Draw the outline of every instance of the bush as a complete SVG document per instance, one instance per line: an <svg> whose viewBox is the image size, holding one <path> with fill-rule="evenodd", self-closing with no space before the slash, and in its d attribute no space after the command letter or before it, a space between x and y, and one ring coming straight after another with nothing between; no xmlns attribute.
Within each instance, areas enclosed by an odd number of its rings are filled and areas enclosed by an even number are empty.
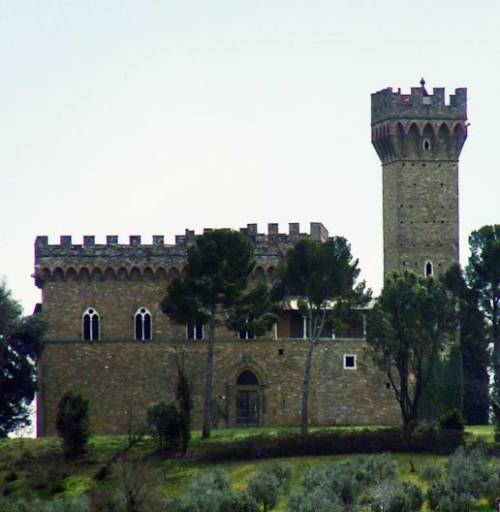
<svg viewBox="0 0 500 512"><path fill-rule="evenodd" d="M258 507L254 499L246 493L235 494L231 489L228 481L224 473L219 470L215 470L211 474L203 475L193 483L186 494L182 499L170 502L169 511L178 512L258 512Z"/></svg>
<svg viewBox="0 0 500 512"><path fill-rule="evenodd" d="M430 510L437 510L447 512L467 512L477 505L479 500L487 496L493 503L496 496L492 495L497 491L495 475L495 467L492 467L492 463L487 461L483 453L476 449L467 454L463 448L459 448L456 452L448 461L445 466L445 470L440 478L433 481L430 486L427 493L427 498Z"/></svg>
<svg viewBox="0 0 500 512"><path fill-rule="evenodd" d="M292 493L288 506L289 511L293 512L326 511L324 512L350 510L363 502L363 497L367 499L366 503L371 503L367 494L370 488L381 485L385 482L392 482L397 476L397 464L386 455L379 455L374 457L361 457L327 466L314 467L305 472L302 481L302 490Z"/></svg>
<svg viewBox="0 0 500 512"><path fill-rule="evenodd" d="M337 496L330 496L326 490L322 488L317 488L311 492L305 493L301 491L293 491L290 496L287 506L287 512L344 512L344 507Z"/></svg>
<svg viewBox="0 0 500 512"><path fill-rule="evenodd" d="M209 462L215 462L303 456L334 455L360 453L370 454L391 452L396 453L406 452L421 453L452 454L457 447L463 444L464 436L462 432L450 430L440 430L434 426L420 425L406 438L400 428L393 428L374 430L337 430L313 432L304 437L297 433L280 433L276 437L264 436L253 436L237 441L229 442L214 442L203 444L195 455L198 460Z"/></svg>
<svg viewBox="0 0 500 512"><path fill-rule="evenodd" d="M190 437L189 424L189 419L185 413L179 412L177 408L173 405L168 405L164 402L160 402L149 409L147 413L147 417L148 429L156 440L157 446L160 451L175 452L181 448L184 454L187 450Z"/></svg>
<svg viewBox="0 0 500 512"><path fill-rule="evenodd" d="M109 480L100 485L94 486L90 493L92 512L143 512L164 511L164 505L159 492L160 485L158 472L148 462L139 460L129 461L123 456L113 464Z"/></svg>
<svg viewBox="0 0 500 512"><path fill-rule="evenodd" d="M67 460L77 458L85 453L88 440L90 436L89 403L82 395L70 391L63 396L59 403L56 418L56 425L59 436L62 438L64 455Z"/></svg>
<svg viewBox="0 0 500 512"><path fill-rule="evenodd" d="M442 415L439 421L439 424L442 429L455 430L460 431L464 431L464 421L461 413L456 409L454 409Z"/></svg>
<svg viewBox="0 0 500 512"><path fill-rule="evenodd" d="M420 472L420 476L422 480L430 483L441 479L443 474L443 470L441 466L437 464L426 464Z"/></svg>
<svg viewBox="0 0 500 512"><path fill-rule="evenodd" d="M88 500L84 497L74 497L70 498L61 498L49 503L45 504L37 499L29 501L23 500L17 500L13 501L0 498L0 510L3 512L89 512L90 510Z"/></svg>
<svg viewBox="0 0 500 512"><path fill-rule="evenodd" d="M287 488L290 481L292 474L291 466L277 462L273 462L268 465L264 470L274 476L277 480L281 488Z"/></svg>
<svg viewBox="0 0 500 512"><path fill-rule="evenodd" d="M278 502L280 494L280 482L276 476L266 471L259 471L256 477L251 480L248 485L248 492L253 498L257 504L262 504L264 512L269 512L267 511L275 508Z"/></svg>
<svg viewBox="0 0 500 512"><path fill-rule="evenodd" d="M372 512L416 512L421 510L423 505L423 496L421 490L414 484L406 481L400 482L390 481L386 481L371 490L370 490L363 499L364 503L371 506Z"/></svg>

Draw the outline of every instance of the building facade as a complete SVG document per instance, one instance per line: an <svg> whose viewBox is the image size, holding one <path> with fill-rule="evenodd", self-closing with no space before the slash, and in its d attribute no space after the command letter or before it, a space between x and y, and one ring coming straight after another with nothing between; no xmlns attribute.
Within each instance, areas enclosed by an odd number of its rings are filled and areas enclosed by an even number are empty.
<svg viewBox="0 0 500 512"><path fill-rule="evenodd" d="M35 246L35 279L42 292L42 312L49 325L45 349L39 365L40 389L38 404L38 435L55 435L55 416L58 401L67 390L77 390L90 400L92 428L95 433L113 433L124 432L143 421L147 408L160 401L174 402L178 364L184 366L193 383L195 426L201 423L206 353L203 326L176 325L161 312L160 305L170 281L182 271L189 246L195 242L195 233L188 230L171 245L165 244L162 236L154 236L151 244L142 244L139 236L131 236L128 244L119 244L116 236L108 236L105 244L95 244L95 237L85 236L82 244L74 244L70 237L61 237L59 244L49 244L47 237L38 237ZM307 346L304 320L292 303L268 335L255 339L247 332L218 332L215 350L214 423L224 426L296 425L300 419L300 397ZM327 328L316 350L313 368L311 407L311 423L320 425L378 423L386 424L398 421L398 412L384 376L371 361L364 339L364 311L360 310L343 330L335 333ZM300 233L298 224L290 224L288 234L279 234L277 224L269 224L267 234L258 234L256 225L251 224L241 230L254 244L257 262L252 276L255 281L275 279L277 263L297 241L303 238L326 241L329 233L321 223L311 223L310 233Z"/></svg>
<svg viewBox="0 0 500 512"><path fill-rule="evenodd" d="M117 236L108 236L104 244L96 244L94 236L84 236L82 244L74 244L70 236L62 236L57 244L49 244L47 236L36 237L34 280L43 293L40 309L49 326L45 348L38 366L40 386L37 402L37 435L54 435L57 404L66 391L77 390L90 400L92 430L96 434L121 433L140 428L148 408L159 401L174 402L179 365L183 365L193 384L194 426L201 425L206 352L203 326L175 325L161 312L160 304L172 279L181 274L189 248L196 240L195 232L188 230L171 244L166 244L163 236L154 236L151 244L143 244L140 236L131 236L128 244L120 244ZM445 271L458 257L458 159L467 134L466 89L457 89L446 105L443 89L435 89L429 96L423 82L408 95L388 89L372 94L372 142L383 164L384 272L408 270L429 276ZM291 303L269 334L253 339L248 332L218 332L215 353L213 420L217 426L287 426L299 424L302 382L306 355L305 320ZM310 420L313 425L391 424L400 422L399 410L386 376L373 364L365 339L364 320L366 311L358 310L342 331L326 329L314 353L310 402ZM278 263L299 239L310 238L324 243L330 235L322 223L311 223L309 233L301 233L298 224L291 223L287 234L279 233L278 224L269 224L267 234L258 233L256 223L240 230L255 246L256 262L252 279L274 281Z"/></svg>

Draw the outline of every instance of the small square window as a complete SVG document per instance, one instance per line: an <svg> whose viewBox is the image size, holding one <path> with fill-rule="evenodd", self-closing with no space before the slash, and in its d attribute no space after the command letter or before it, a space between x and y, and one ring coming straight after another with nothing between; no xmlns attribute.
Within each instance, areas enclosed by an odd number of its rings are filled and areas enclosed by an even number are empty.
<svg viewBox="0 0 500 512"><path fill-rule="evenodd" d="M344 369L355 370L357 367L357 356L354 354L344 354L344 363L343 365Z"/></svg>

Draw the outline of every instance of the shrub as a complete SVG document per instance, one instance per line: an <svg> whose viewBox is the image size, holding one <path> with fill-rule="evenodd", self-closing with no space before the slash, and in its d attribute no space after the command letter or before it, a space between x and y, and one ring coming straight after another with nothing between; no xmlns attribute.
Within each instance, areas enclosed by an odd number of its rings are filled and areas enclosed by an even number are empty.
<svg viewBox="0 0 500 512"><path fill-rule="evenodd" d="M89 512L90 508L88 500L86 497L75 497L71 498L61 498L54 501L45 506L44 512Z"/></svg>
<svg viewBox="0 0 500 512"><path fill-rule="evenodd" d="M445 471L440 478L432 482L427 493L427 498L430 510L437 510L447 512L467 512L477 505L479 500L484 497L488 497L492 502L495 496L491 495L496 492L495 485L495 471L482 452L476 449L467 454L463 448L459 448L456 452L448 461L445 466Z"/></svg>
<svg viewBox="0 0 500 512"><path fill-rule="evenodd" d="M260 470L256 477L251 480L248 485L248 492L258 504L262 504L264 512L269 512L267 511L275 508L278 502L280 494L280 482L276 476L269 472Z"/></svg>
<svg viewBox="0 0 500 512"><path fill-rule="evenodd" d="M297 433L280 433L276 437L264 436L254 436L230 443L214 442L203 444L196 455L199 460L211 462L273 458L300 456L311 456L362 453L366 454L391 452L396 453L406 452L421 453L452 454L463 442L463 432L448 430L440 430L432 426L419 426L407 439L400 428L393 428L374 430L337 430L313 432L304 437Z"/></svg>
<svg viewBox="0 0 500 512"><path fill-rule="evenodd" d="M331 510L351 510L362 501L362 497L367 495L368 488L392 481L397 477L397 464L386 455L379 455L370 457L358 457L354 459L325 466L315 467L306 471L302 480L302 491L294 492L289 503L289 510L293 512L305 512L319 510L327 512ZM328 503L332 503L333 509L328 508Z"/></svg>
<svg viewBox="0 0 500 512"><path fill-rule="evenodd" d="M36 499L30 501L22 500L17 500L13 501L0 498L0 510L3 512L89 512L90 509L88 501L86 497L72 497L70 498L61 498L46 504Z"/></svg>
<svg viewBox="0 0 500 512"><path fill-rule="evenodd" d="M421 479L427 482L433 482L439 480L443 476L443 471L442 467L438 464L426 464L420 472Z"/></svg>
<svg viewBox="0 0 500 512"><path fill-rule="evenodd" d="M129 461L122 457L113 464L109 481L103 484L94 486L90 494L92 512L150 512L164 510L163 503L159 494L159 475L147 461Z"/></svg>
<svg viewBox="0 0 500 512"><path fill-rule="evenodd" d="M461 413L457 409L453 409L443 415L442 415L439 421L439 424L442 429L455 430L460 431L464 431L464 421Z"/></svg>
<svg viewBox="0 0 500 512"><path fill-rule="evenodd" d="M318 488L306 493L299 491L293 491L290 496L287 506L287 512L344 512L344 507L336 495L332 497L324 488Z"/></svg>
<svg viewBox="0 0 500 512"><path fill-rule="evenodd" d="M385 481L373 489L371 489L363 499L363 503L370 505L372 512L416 512L421 510L423 505L423 496L421 491L415 484L408 482Z"/></svg>
<svg viewBox="0 0 500 512"><path fill-rule="evenodd" d="M63 396L59 403L56 418L56 425L59 436L62 438L64 455L67 460L73 459L84 454L86 450L87 443L90 436L89 403L82 395L70 391Z"/></svg>
<svg viewBox="0 0 500 512"><path fill-rule="evenodd" d="M243 493L235 494L231 506L231 508L223 512L259 512L259 508L253 497L244 491Z"/></svg>
<svg viewBox="0 0 500 512"><path fill-rule="evenodd" d="M185 453L190 438L188 417L183 413L179 412L175 406L161 402L148 409L147 416L148 429L156 440L157 446L160 451L174 452L180 449Z"/></svg>
<svg viewBox="0 0 500 512"><path fill-rule="evenodd" d="M171 501L167 510L177 512L258 512L258 507L254 499L246 493L235 494L231 489L228 481L224 473L218 469L213 472L202 476L192 484L185 496L179 500Z"/></svg>
<svg viewBox="0 0 500 512"><path fill-rule="evenodd" d="M467 453L461 448L447 461L447 480L452 490L458 494L469 494L478 499L484 494L486 488L486 484L490 477L490 469L483 453L478 450Z"/></svg>

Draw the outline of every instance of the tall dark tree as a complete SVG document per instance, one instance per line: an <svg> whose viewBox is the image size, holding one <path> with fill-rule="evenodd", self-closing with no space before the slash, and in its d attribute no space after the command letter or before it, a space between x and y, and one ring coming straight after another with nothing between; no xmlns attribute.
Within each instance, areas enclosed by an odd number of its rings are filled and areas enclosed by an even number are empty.
<svg viewBox="0 0 500 512"><path fill-rule="evenodd" d="M216 328L222 326L235 330L244 323L246 329L257 335L265 333L273 324L275 317L263 309L262 305L267 303L268 290L265 283L249 290L249 279L255 263L253 246L247 238L238 232L225 229L211 231L197 238L195 244L189 249L186 266L182 275L173 281L162 304L163 312L178 323L191 324L202 323L208 326L207 356L203 411L203 424L202 437L209 437L211 428L211 412L214 366L214 348L216 336Z"/></svg>
<svg viewBox="0 0 500 512"><path fill-rule="evenodd" d="M497 427L500 431L500 224L484 226L470 235L469 242L471 252L466 273L470 285L477 292L481 309L485 316L487 328L487 338L492 347L492 364L494 375L494 387L492 399L495 403L494 409Z"/></svg>
<svg viewBox="0 0 500 512"><path fill-rule="evenodd" d="M400 407L403 424L406 430L419 418L419 406L422 395L433 374L435 364L441 351L454 339L456 328L454 302L442 284L430 278L419 277L412 273L406 272L400 275L395 273L386 278L384 287L368 319L367 332L367 341L373 350L374 360L386 373Z"/></svg>
<svg viewBox="0 0 500 512"><path fill-rule="evenodd" d="M278 266L279 277L277 292L279 296L298 299L299 308L307 320L307 329L308 349L305 363L301 407L301 433L306 434L308 430L308 406L312 367L313 353L326 323L346 308L346 304L353 304L369 298L364 294L364 282L355 288L356 280L359 274L358 261L353 259L349 245L345 238L334 237L323 243L307 239L299 241L287 254L286 259Z"/></svg>
<svg viewBox="0 0 500 512"><path fill-rule="evenodd" d="M43 336L45 329L45 324L38 316L23 317L21 307L12 297L10 291L6 288L5 283L0 283L0 437L5 437L11 432L29 423L29 404L33 401L37 387L36 372L35 365L41 353L43 346Z"/></svg>
<svg viewBox="0 0 500 512"><path fill-rule="evenodd" d="M459 349L462 363L463 385L463 416L468 424L487 424L489 420L489 406L488 341L485 329L484 317L479 306L479 293L467 284L460 266L456 264L449 269L442 279L445 286L453 295L458 304L459 336Z"/></svg>

